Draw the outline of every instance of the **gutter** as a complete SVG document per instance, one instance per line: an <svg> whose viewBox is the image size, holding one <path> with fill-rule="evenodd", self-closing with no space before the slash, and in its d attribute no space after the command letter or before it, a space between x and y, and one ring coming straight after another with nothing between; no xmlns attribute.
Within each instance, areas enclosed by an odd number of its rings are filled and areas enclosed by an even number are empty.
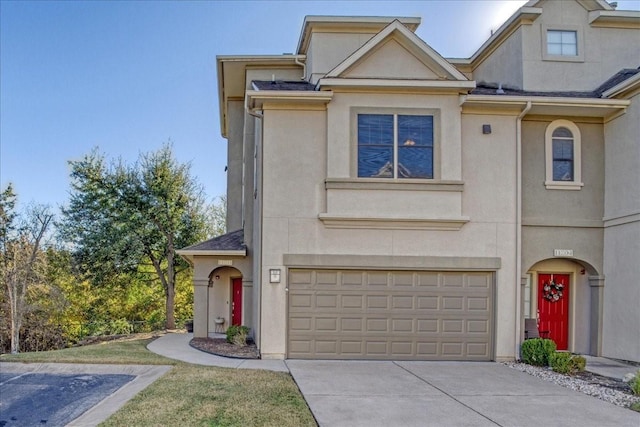
<svg viewBox="0 0 640 427"><path fill-rule="evenodd" d="M518 357L520 348L521 324L521 318L522 314L521 309L522 287L522 215L522 118L532 109L532 102L528 101L526 105L517 118L516 123L516 219L516 284L515 301L516 317L514 356Z"/></svg>
<svg viewBox="0 0 640 427"><path fill-rule="evenodd" d="M249 100L249 96L245 96L245 100L244 104L245 110L248 114L259 119L263 119L263 115L262 113L258 113L256 108L250 108L248 104Z"/></svg>

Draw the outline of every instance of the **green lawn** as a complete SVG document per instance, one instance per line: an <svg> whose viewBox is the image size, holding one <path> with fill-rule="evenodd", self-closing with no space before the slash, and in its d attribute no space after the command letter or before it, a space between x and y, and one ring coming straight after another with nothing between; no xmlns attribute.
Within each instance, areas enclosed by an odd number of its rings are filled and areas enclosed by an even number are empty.
<svg viewBox="0 0 640 427"><path fill-rule="evenodd" d="M145 349L151 339L138 339L127 341L112 342L54 351L1 356L0 361L23 362L137 364L160 364L173 366L171 371L141 392L100 426L280 426L284 427L315 426L315 422L300 392L289 374L276 372L199 366L180 362L157 355Z"/></svg>

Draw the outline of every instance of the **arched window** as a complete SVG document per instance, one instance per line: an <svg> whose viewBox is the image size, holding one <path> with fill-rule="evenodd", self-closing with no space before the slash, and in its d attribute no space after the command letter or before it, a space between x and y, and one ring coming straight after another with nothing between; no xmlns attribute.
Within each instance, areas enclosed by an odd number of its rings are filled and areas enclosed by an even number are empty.
<svg viewBox="0 0 640 427"><path fill-rule="evenodd" d="M545 185L547 189L579 190L583 185L581 181L581 147L580 132L578 127L574 123L567 120L556 120L547 127L545 138L546 176Z"/></svg>

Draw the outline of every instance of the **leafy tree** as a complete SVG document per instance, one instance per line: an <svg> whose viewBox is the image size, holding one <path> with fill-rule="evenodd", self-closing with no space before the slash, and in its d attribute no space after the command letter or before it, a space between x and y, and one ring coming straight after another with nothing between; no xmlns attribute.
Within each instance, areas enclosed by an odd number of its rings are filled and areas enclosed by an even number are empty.
<svg viewBox="0 0 640 427"><path fill-rule="evenodd" d="M10 184L0 195L0 263L2 270L0 277L3 286L6 290L11 320L11 353L18 353L20 346L20 333L24 318L28 311L26 300L29 290L45 283L47 263L46 255L42 248L43 243L53 219L53 215L47 206L37 205L30 206L23 215L18 215L15 210L16 196Z"/></svg>
<svg viewBox="0 0 640 427"><path fill-rule="evenodd" d="M190 174L190 164L180 164L174 157L170 145L164 145L159 151L141 155L136 164L128 165L121 160L108 164L103 156L95 150L79 161L71 161L72 192L68 207L63 209L63 220L60 227L62 236L72 243L74 255L82 272L95 284L105 284L117 277L136 273L144 275L150 271L143 266L150 263L154 283L159 283L164 291L167 328L176 328L174 311L176 278L180 270L189 267L176 253L177 249L193 244L205 237L206 218L201 187Z"/></svg>
<svg viewBox="0 0 640 427"><path fill-rule="evenodd" d="M210 237L214 237L222 235L226 233L226 224L227 202L226 196L218 196L213 199L211 203L207 207L207 235Z"/></svg>

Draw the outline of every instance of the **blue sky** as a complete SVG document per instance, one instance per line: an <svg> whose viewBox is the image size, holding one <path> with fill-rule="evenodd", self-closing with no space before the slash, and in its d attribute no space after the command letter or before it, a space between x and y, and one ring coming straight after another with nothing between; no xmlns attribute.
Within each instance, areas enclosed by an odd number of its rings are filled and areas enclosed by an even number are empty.
<svg viewBox="0 0 640 427"><path fill-rule="evenodd" d="M208 198L225 194L226 141L220 136L215 59L216 55L245 54L280 54L295 51L304 15L368 15L417 16L423 19L417 34L445 57L468 57L525 1L113 1L12 1L0 0L0 184L3 189L12 181L21 203L33 201L58 206L67 202L69 189L68 160L78 159L96 146L109 157L120 157L133 163L140 153L158 149L165 142L171 140L178 160L192 163L192 171L205 188ZM640 1L619 1L619 9L640 9Z"/></svg>

